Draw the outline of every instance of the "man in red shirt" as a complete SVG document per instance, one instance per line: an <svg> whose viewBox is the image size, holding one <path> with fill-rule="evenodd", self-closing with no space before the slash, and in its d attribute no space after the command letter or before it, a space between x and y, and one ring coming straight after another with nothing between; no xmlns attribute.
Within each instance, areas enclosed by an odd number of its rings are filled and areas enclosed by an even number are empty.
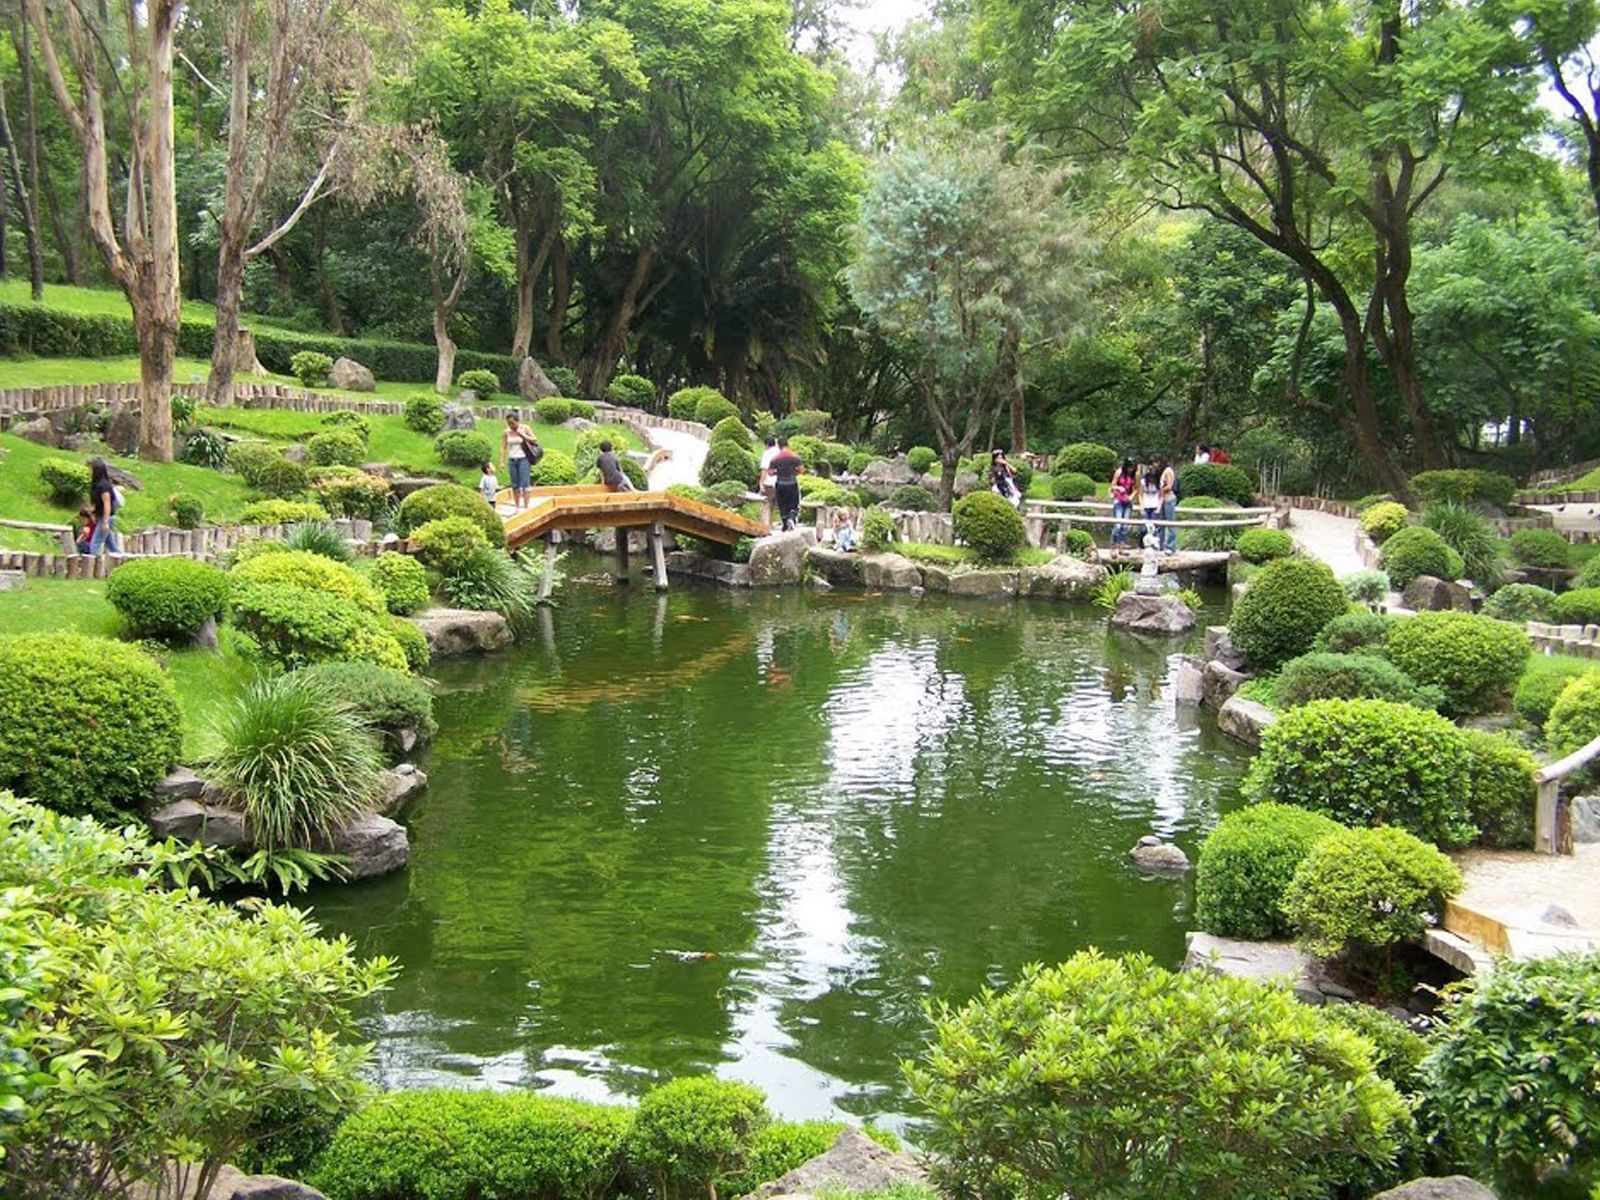
<svg viewBox="0 0 1600 1200"><path fill-rule="evenodd" d="M786 531L794 529L798 525L800 510L800 492L798 476L804 469L803 461L789 446L787 437L780 437L778 441L778 452L771 461L769 468L774 479L775 494L781 522L781 528Z"/></svg>

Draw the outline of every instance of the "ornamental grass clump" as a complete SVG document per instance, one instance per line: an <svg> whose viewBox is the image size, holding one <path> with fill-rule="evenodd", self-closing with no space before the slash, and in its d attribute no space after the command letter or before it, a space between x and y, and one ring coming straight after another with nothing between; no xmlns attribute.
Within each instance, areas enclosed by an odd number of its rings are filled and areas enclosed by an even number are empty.
<svg viewBox="0 0 1600 1200"><path fill-rule="evenodd" d="M1250 586L1235 606L1229 622L1231 639L1257 670L1269 670L1308 651L1319 632L1333 619L1347 611L1346 595L1328 566L1315 560L1291 558L1270 562L1251 579Z"/></svg>
<svg viewBox="0 0 1600 1200"><path fill-rule="evenodd" d="M347 539L335 526L326 522L307 522L297 526L287 534L284 545L289 550L314 554L340 564L349 564L355 556Z"/></svg>
<svg viewBox="0 0 1600 1200"><path fill-rule="evenodd" d="M1418 683L1434 685L1444 693L1445 703L1441 711L1455 717L1484 713L1505 705L1522 674L1533 648L1525 633L1513 625L1476 614L1450 611L1420 613L1396 623L1389 632L1385 648L1386 657Z"/></svg>
<svg viewBox="0 0 1600 1200"><path fill-rule="evenodd" d="M1505 561L1505 550L1495 528L1480 512L1464 503L1446 501L1429 505L1422 514L1423 525L1438 534L1445 543L1462 558L1464 575L1486 588L1494 588L1502 577Z"/></svg>
<svg viewBox="0 0 1600 1200"><path fill-rule="evenodd" d="M334 830L369 810L379 795L383 761L377 738L352 703L338 696L334 688L310 672L293 672L255 681L219 718L215 733L216 744L207 761L208 780L230 806L242 812L253 844L262 849L306 849L321 845Z"/></svg>
<svg viewBox="0 0 1600 1200"><path fill-rule="evenodd" d="M182 557L157 557L131 560L108 577L105 590L106 599L121 614L132 636L170 642L189 642L206 621L220 618L226 607L229 589L226 575L213 565Z"/></svg>
<svg viewBox="0 0 1600 1200"><path fill-rule="evenodd" d="M1282 909L1283 896L1300 863L1319 839L1342 828L1336 821L1298 806L1268 802L1249 806L1226 815L1201 845L1195 879L1195 912L1200 928L1216 935L1253 939L1286 937L1293 931Z"/></svg>
<svg viewBox="0 0 1600 1200"><path fill-rule="evenodd" d="M533 625L541 600L543 568L532 565L520 554L514 556L495 548L479 547L457 563L445 575L444 590L451 603L457 607L496 612L504 616L515 634L526 633Z"/></svg>

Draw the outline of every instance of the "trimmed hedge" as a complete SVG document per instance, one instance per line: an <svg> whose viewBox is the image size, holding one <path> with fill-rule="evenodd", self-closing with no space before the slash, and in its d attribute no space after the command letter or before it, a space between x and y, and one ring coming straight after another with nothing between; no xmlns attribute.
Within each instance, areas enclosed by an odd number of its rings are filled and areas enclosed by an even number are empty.
<svg viewBox="0 0 1600 1200"><path fill-rule="evenodd" d="M1600 674L1600 663L1536 655L1530 658L1513 696L1512 705L1515 712L1537 730L1543 730L1557 698L1571 680L1589 674Z"/></svg>
<svg viewBox="0 0 1600 1200"><path fill-rule="evenodd" d="M353 430L334 428L313 436L307 443L307 461L314 466L333 466L358 467L365 457L366 447L363 438Z"/></svg>
<svg viewBox="0 0 1600 1200"><path fill-rule="evenodd" d="M1026 542L1026 530L1021 516L1010 504L991 492L976 492L961 499L953 506L953 524L955 536L983 559L997 562L1008 559Z"/></svg>
<svg viewBox="0 0 1600 1200"><path fill-rule="evenodd" d="M1253 502L1255 485L1249 474L1239 467L1231 464L1209 464L1191 463L1178 468L1177 475L1180 495L1185 498L1200 496L1212 496L1229 501L1240 506L1248 506Z"/></svg>
<svg viewBox="0 0 1600 1200"><path fill-rule="evenodd" d="M1420 526L1409 526L1395 533L1384 542L1380 551L1381 566L1389 575L1393 586L1401 591L1418 576L1427 575L1446 580L1456 580L1464 571L1464 563L1460 555L1448 546L1436 532Z"/></svg>
<svg viewBox="0 0 1600 1200"><path fill-rule="evenodd" d="M1552 529L1521 529L1512 534L1509 540L1509 547L1512 558L1519 563L1533 567L1559 569L1568 567L1571 557L1571 546L1561 534Z"/></svg>
<svg viewBox="0 0 1600 1200"><path fill-rule="evenodd" d="M1536 788L1532 776L1538 765L1530 753L1511 738L1474 729L1462 729L1461 734L1469 754L1469 785L1472 817L1479 830L1481 842L1487 846L1502 848L1531 848L1533 841L1533 819Z"/></svg>
<svg viewBox="0 0 1600 1200"><path fill-rule="evenodd" d="M444 427L443 399L435 393L429 392L413 393L404 404L403 419L407 427L413 430L430 436L438 434Z"/></svg>
<svg viewBox="0 0 1600 1200"><path fill-rule="evenodd" d="M927 512L934 511L937 507L937 500L927 488L919 484L912 483L896 486L885 503L885 507L893 510Z"/></svg>
<svg viewBox="0 0 1600 1200"><path fill-rule="evenodd" d="M349 602L369 613L380 614L387 611L383 600L374 586L352 568L321 555L306 550L285 550L258 556L236 564L228 574L233 585L259 584L285 585L329 595Z"/></svg>
<svg viewBox="0 0 1600 1200"><path fill-rule="evenodd" d="M38 476L48 489L53 502L62 505L72 506L81 505L88 497L91 478L91 472L87 465L66 458L50 457L42 460L38 468Z"/></svg>
<svg viewBox="0 0 1600 1200"><path fill-rule="evenodd" d="M304 668L300 673L320 683L337 700L351 709L361 722L380 734L391 751L399 752L401 735L407 731L415 733L421 741L431 738L437 729L433 716L433 697L426 684L408 672L364 662L328 662Z"/></svg>
<svg viewBox="0 0 1600 1200"><path fill-rule="evenodd" d="M488 436L475 430L452 430L440 434L435 440L435 451L441 461L453 466L467 468L481 468L483 463L493 460L496 449Z"/></svg>
<svg viewBox="0 0 1600 1200"><path fill-rule="evenodd" d="M1236 550L1245 561L1256 564L1292 557L1295 552L1294 542L1290 535L1278 529L1251 528L1238 535L1235 545Z"/></svg>
<svg viewBox="0 0 1600 1200"><path fill-rule="evenodd" d="M1286 937L1292 932L1282 908L1283 895L1300 863L1319 839L1342 828L1334 819L1297 806L1270 802L1253 805L1225 816L1200 847L1195 880L1195 913L1201 929L1222 936L1256 939Z"/></svg>
<svg viewBox="0 0 1600 1200"><path fill-rule="evenodd" d="M491 545L500 546L504 544L504 525L500 518L476 490L454 483L442 483L420 489L407 496L400 505L395 516L395 531L404 538L424 524L450 516L466 516L475 521L483 530Z"/></svg>
<svg viewBox="0 0 1600 1200"><path fill-rule="evenodd" d="M69 633L0 636L0 787L67 813L117 822L146 803L152 787L176 760L181 749L180 714L174 686L153 658L135 647L114 641Z"/></svg>
<svg viewBox="0 0 1600 1200"><path fill-rule="evenodd" d="M1520 624L1529 621L1549 621L1557 596L1553 591L1531 584L1517 583L1504 586L1489 596L1482 609L1483 616Z"/></svg>
<svg viewBox="0 0 1600 1200"><path fill-rule="evenodd" d="M1553 755L1564 756L1581 748L1600 735L1600 672L1583 675L1569 682L1556 699L1545 727L1546 740Z"/></svg>
<svg viewBox="0 0 1600 1200"><path fill-rule="evenodd" d="M1313 644L1314 651L1341 654L1365 653L1380 656L1395 618L1364 611L1346 613L1334 618L1319 632Z"/></svg>
<svg viewBox="0 0 1600 1200"><path fill-rule="evenodd" d="M1423 472L1413 477L1410 484L1420 500L1425 502L1452 501L1463 503L1482 501L1503 509L1510 504L1516 490L1515 480L1501 473L1475 469L1452 469Z"/></svg>
<svg viewBox="0 0 1600 1200"><path fill-rule="evenodd" d="M1082 500L1095 494L1096 485L1093 479L1086 474L1077 472L1064 472L1050 476L1052 497L1057 500L1069 501Z"/></svg>
<svg viewBox="0 0 1600 1200"><path fill-rule="evenodd" d="M322 505L311 502L277 499L266 499L251 502L242 508L239 515L239 523L247 525L276 525L329 520L329 513Z"/></svg>
<svg viewBox="0 0 1600 1200"><path fill-rule="evenodd" d="M724 482L736 481L748 490L752 490L758 485L759 471L759 459L744 449L727 441L709 445L700 475L700 484L708 488Z"/></svg>
<svg viewBox="0 0 1600 1200"><path fill-rule="evenodd" d="M575 462L569 454L555 449L546 449L541 459L530 471L530 482L533 487L543 487L566 486L578 483L578 477Z"/></svg>
<svg viewBox="0 0 1600 1200"><path fill-rule="evenodd" d="M1442 693L1435 687L1420 688L1414 680L1386 659L1367 654L1321 653L1314 652L1294 659L1285 664L1273 684L1274 697L1281 708L1290 709L1318 700L1339 698L1346 699L1366 698L1390 700L1436 710L1443 701Z"/></svg>
<svg viewBox="0 0 1600 1200"><path fill-rule="evenodd" d="M1558 624L1600 624L1600 586L1573 590L1559 594L1553 603L1551 611L1554 622Z"/></svg>
<svg viewBox="0 0 1600 1200"><path fill-rule="evenodd" d="M1052 460L1052 473L1077 473L1089 476L1092 480L1101 481L1110 480L1120 461L1117 452L1109 446L1090 442L1080 442L1063 446Z"/></svg>
<svg viewBox="0 0 1600 1200"><path fill-rule="evenodd" d="M459 372L454 383L458 389L472 391L481 398L486 398L501 390L501 381L493 371L478 368Z"/></svg>
<svg viewBox="0 0 1600 1200"><path fill-rule="evenodd" d="M533 404L534 417L541 423L552 425L561 425L573 416L572 402L564 397L553 396L541 398Z"/></svg>
<svg viewBox="0 0 1600 1200"><path fill-rule="evenodd" d="M679 1078L653 1089L641 1100L626 1138L625 1149L630 1170L650 1185L650 1194L658 1200L690 1200L719 1194L718 1181L748 1169L750 1147L756 1134L771 1122L762 1091L746 1083L703 1076Z"/></svg>
<svg viewBox="0 0 1600 1200"><path fill-rule="evenodd" d="M1419 684L1432 684L1444 692L1445 704L1442 711L1451 716L1465 716L1492 710L1508 700L1522 674L1531 653L1531 644L1522 629L1481 615L1453 612L1423 612L1394 624L1386 642L1386 656Z"/></svg>
<svg viewBox="0 0 1600 1200"><path fill-rule="evenodd" d="M1319 632L1333 619L1346 611L1347 601L1343 590L1329 567L1315 560L1290 558L1270 562L1251 578L1250 585L1233 610L1228 626L1234 643L1257 669L1269 670L1308 651Z"/></svg>
<svg viewBox="0 0 1600 1200"><path fill-rule="evenodd" d="M466 564L477 551L489 548L487 540L478 524L468 517L453 516L426 523L412 532L411 539L415 544L417 556L429 566L439 571L448 578Z"/></svg>
<svg viewBox="0 0 1600 1200"><path fill-rule="evenodd" d="M923 446L913 446L906 454L907 465L911 470L919 475L925 475L939 459L939 453L931 447Z"/></svg>
<svg viewBox="0 0 1600 1200"><path fill-rule="evenodd" d="M697 401L694 418L698 423L711 427L730 417L740 417L738 406L713 390L710 395L702 395Z"/></svg>
<svg viewBox="0 0 1600 1200"><path fill-rule="evenodd" d="M220 618L226 607L229 587L226 575L213 565L182 557L135 558L108 576L105 597L120 614L134 636L167 641L188 641L208 619Z"/></svg>

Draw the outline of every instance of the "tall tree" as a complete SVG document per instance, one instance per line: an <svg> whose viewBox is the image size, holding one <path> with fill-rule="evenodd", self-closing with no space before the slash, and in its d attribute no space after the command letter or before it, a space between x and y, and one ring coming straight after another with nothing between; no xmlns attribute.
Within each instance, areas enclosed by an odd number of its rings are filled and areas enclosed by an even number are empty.
<svg viewBox="0 0 1600 1200"><path fill-rule="evenodd" d="M1062 195L1063 178L1023 162L1007 161L994 138L982 138L958 148L912 146L898 149L877 165L863 205L854 260L846 273L855 304L906 349L914 382L937 439L942 462L941 505L950 507L959 459L971 452L977 436L1022 387L1025 357L1060 341L1080 326L1085 314L1091 277L1084 242Z"/></svg>
<svg viewBox="0 0 1600 1200"><path fill-rule="evenodd" d="M1337 316L1346 347L1341 397L1324 415L1339 422L1387 488L1410 495L1391 432L1381 428L1367 358L1369 345L1402 399L1412 453L1427 467L1441 466L1446 456L1430 420L1417 367L1409 289L1416 219L1446 177L1516 169L1540 123L1525 28L1507 11L1484 0L1357 0L1173 0L1158 7L1126 0L985 0L986 28L1004 62L1002 102L1026 127L1094 159L1113 161L1137 193L1172 207L1202 209L1250 234L1290 260Z"/></svg>
<svg viewBox="0 0 1600 1200"><path fill-rule="evenodd" d="M31 295L36 302L43 299L43 256L36 197L37 156L30 137L20 154L8 115L4 87L0 85L0 150L5 156L5 173L9 175L23 228L29 261ZM31 71L25 67L23 73L24 85L31 93ZM27 156L29 170L24 172L23 159ZM31 95L24 107L31 111ZM31 135L31 117L26 132Z"/></svg>
<svg viewBox="0 0 1600 1200"><path fill-rule="evenodd" d="M1539 60L1553 89L1568 110L1581 140L1580 151L1596 219L1600 222L1600 61L1596 54L1596 39L1600 37L1600 4L1593 0L1523 0L1534 36Z"/></svg>
<svg viewBox="0 0 1600 1200"><path fill-rule="evenodd" d="M90 234L107 269L130 301L139 349L141 381L140 455L160 462L172 459L171 378L180 318L172 76L180 0L108 0L92 9L64 2L53 15L45 0L23 0L26 16L37 37L51 90L76 139L83 161L82 185ZM117 113L127 124L129 155L121 230L114 216L107 142L107 91ZM65 42L67 67L58 50L58 27Z"/></svg>

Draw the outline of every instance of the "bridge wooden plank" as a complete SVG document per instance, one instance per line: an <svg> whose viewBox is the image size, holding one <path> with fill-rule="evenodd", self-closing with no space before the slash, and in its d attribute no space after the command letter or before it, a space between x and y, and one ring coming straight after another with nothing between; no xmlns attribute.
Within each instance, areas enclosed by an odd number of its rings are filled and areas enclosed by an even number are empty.
<svg viewBox="0 0 1600 1200"><path fill-rule="evenodd" d="M659 525L697 537L730 544L744 537L760 537L770 531L766 524L716 506L662 492L610 492L598 485L579 485L563 488L535 489L535 504L504 519L508 547L514 548L553 531L603 527L624 528Z"/></svg>

